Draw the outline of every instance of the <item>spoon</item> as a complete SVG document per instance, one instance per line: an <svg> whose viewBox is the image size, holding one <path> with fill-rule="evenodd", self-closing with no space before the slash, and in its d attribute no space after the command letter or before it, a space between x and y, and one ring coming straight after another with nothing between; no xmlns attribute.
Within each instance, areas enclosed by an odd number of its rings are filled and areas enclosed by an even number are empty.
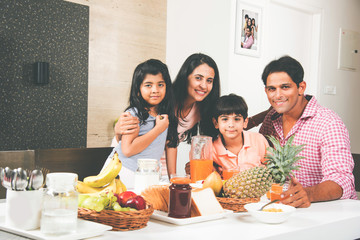
<svg viewBox="0 0 360 240"><path fill-rule="evenodd" d="M28 184L28 182L26 170L22 169L23 168L18 168L17 170L17 174L15 182L15 190L20 191L21 191L25 190Z"/></svg>
<svg viewBox="0 0 360 240"><path fill-rule="evenodd" d="M4 168L0 167L0 179L2 185L3 183L5 172Z"/></svg>
<svg viewBox="0 0 360 240"><path fill-rule="evenodd" d="M34 190L38 190L43 184L43 174L41 170L36 169L31 172L29 182L29 188Z"/></svg>
<svg viewBox="0 0 360 240"><path fill-rule="evenodd" d="M2 184L5 188L10 189L11 189L11 181L12 169L8 168L10 167L5 167L4 170L4 174Z"/></svg>
<svg viewBox="0 0 360 240"><path fill-rule="evenodd" d="M16 179L18 174L18 170L16 169L15 169L11 171L10 181L11 185L11 189L15 191L16 189Z"/></svg>
<svg viewBox="0 0 360 240"><path fill-rule="evenodd" d="M279 199L276 199L268 203L261 207L258 211L262 211L265 207L273 203L280 201Z"/></svg>

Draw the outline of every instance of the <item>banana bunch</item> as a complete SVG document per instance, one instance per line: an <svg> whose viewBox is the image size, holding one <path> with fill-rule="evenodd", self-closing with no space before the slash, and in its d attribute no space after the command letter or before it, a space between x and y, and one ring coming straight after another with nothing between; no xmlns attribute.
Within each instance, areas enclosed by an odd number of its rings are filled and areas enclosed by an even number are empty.
<svg viewBox="0 0 360 240"><path fill-rule="evenodd" d="M111 162L96 176L91 176L84 178L84 181L78 181L76 188L79 193L94 194L94 195L108 192L119 193L126 191L126 187L122 181L116 178L120 171L122 166L120 159L118 157L118 153L115 152Z"/></svg>

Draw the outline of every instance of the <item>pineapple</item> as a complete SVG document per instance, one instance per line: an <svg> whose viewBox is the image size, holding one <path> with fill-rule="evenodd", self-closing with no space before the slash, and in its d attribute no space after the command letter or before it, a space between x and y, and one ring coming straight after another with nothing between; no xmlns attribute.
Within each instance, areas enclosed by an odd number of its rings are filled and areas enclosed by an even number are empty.
<svg viewBox="0 0 360 240"><path fill-rule="evenodd" d="M295 135L292 135L288 140L284 146L282 147L278 139L273 136L268 136L269 140L274 144L274 148L271 147L267 148L267 153L265 157L266 161L265 162L267 169L269 169L273 178L274 182L282 185L293 176L292 170L297 170L301 167L295 164L297 161L304 158L303 156L297 156L304 148L305 144L296 146L297 145L292 145Z"/></svg>
<svg viewBox="0 0 360 240"><path fill-rule="evenodd" d="M270 172L267 168L263 167L256 167L243 171L233 176L228 180L225 183L223 187L225 197L236 198L253 198L260 197L266 193L270 188L273 182Z"/></svg>
<svg viewBox="0 0 360 240"><path fill-rule="evenodd" d="M223 187L224 195L231 198L249 198L260 197L268 191L273 183L278 183L282 186L292 175L292 171L300 169L300 166L293 165L299 160L305 157L297 156L304 148L305 145L296 146L292 144L295 136L294 135L289 138L286 144L282 147L278 139L272 136L267 137L274 144L274 148L270 147L267 149L267 153L265 157L266 168L264 167L257 167L243 171L235 175L228 180L226 182Z"/></svg>

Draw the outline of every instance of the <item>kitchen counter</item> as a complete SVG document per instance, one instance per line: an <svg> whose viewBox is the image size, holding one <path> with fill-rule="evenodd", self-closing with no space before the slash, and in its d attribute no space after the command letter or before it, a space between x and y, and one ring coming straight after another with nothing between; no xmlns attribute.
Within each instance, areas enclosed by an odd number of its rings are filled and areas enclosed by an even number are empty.
<svg viewBox="0 0 360 240"><path fill-rule="evenodd" d="M288 239L353 239L360 238L360 200L338 200L328 202L314 203L308 208L301 208L296 210L286 222L279 224L270 224L260 223L247 213L237 213L231 214L222 219L193 224L180 226L151 219L150 220L147 227L138 230L123 232L116 232L108 231L104 235L92 238L93 240L132 239L153 239L160 240L179 239L183 240L188 238L193 239L214 239L218 240L231 238L244 239L275 239L277 240ZM10 234L0 231L0 239L27 239ZM5 204L0 202L0 215L4 215L5 209Z"/></svg>

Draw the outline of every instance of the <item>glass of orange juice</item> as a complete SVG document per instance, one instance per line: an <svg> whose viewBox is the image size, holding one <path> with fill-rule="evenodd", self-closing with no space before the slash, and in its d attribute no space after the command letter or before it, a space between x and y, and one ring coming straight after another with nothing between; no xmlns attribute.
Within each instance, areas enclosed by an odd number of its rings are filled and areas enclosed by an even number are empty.
<svg viewBox="0 0 360 240"><path fill-rule="evenodd" d="M192 137L190 154L190 168L191 182L194 183L200 180L205 180L208 175L212 173L213 169L213 162L211 159L212 142L212 138L207 136L198 135Z"/></svg>
<svg viewBox="0 0 360 240"><path fill-rule="evenodd" d="M224 167L223 170L222 177L223 175L223 180L226 180L230 178L235 174L236 174L240 172L240 168L237 166L233 166L231 167Z"/></svg>
<svg viewBox="0 0 360 240"><path fill-rule="evenodd" d="M277 183L273 183L270 190L270 199L271 201L276 200L281 200L281 194L286 191L287 191L288 187L289 187L289 183L287 182L282 185L281 185Z"/></svg>

